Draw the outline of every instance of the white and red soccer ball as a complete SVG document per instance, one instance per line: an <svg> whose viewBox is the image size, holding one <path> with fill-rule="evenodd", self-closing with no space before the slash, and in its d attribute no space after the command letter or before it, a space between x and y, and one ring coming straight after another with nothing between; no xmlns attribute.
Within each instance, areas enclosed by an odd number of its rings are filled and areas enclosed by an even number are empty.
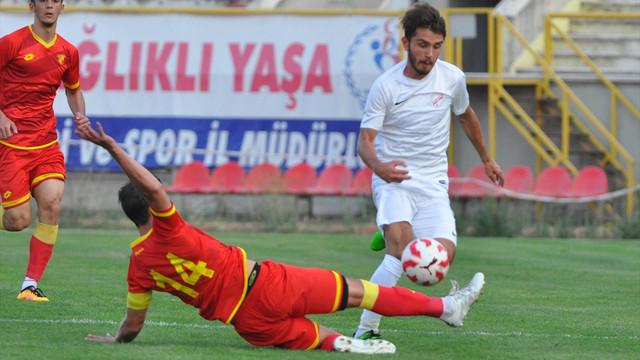
<svg viewBox="0 0 640 360"><path fill-rule="evenodd" d="M423 238L421 239L415 239L409 243L403 252L401 259L403 269L408 279L417 284L428 286L437 284L446 276L450 264L447 251L442 244L435 240Z"/></svg>

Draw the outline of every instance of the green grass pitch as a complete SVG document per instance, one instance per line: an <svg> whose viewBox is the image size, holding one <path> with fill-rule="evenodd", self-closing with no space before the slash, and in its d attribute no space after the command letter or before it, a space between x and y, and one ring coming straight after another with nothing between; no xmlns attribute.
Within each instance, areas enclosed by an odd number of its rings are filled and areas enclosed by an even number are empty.
<svg viewBox="0 0 640 360"><path fill-rule="evenodd" d="M385 359L640 359L640 241L527 239L513 238L461 238L456 258L444 282L432 287L415 286L404 277L399 284L435 296L446 296L450 287L448 279L457 279L463 286L477 270L485 272L487 283L479 302L471 309L463 328L452 329L438 319L409 317L383 319L382 328L383 336L397 345L397 353ZM201 319L195 309L166 294L155 294L144 329L135 341L129 344L105 344L84 342L86 334L114 334L125 312L126 276L130 242L137 237L135 230L75 230L62 227L48 270L39 285L51 300L48 304L16 301L26 266L30 230L17 233L0 232L0 359L44 358L49 359L307 359L364 358L353 354L339 354L316 351L306 352L254 347L238 336L230 326ZM369 235L337 234L299 234L226 232L213 234L223 241L244 247L250 258L257 260L270 259L291 264L335 269L350 277L368 278L384 256L368 249ZM355 308L333 314L311 316L316 320L347 335L353 334L361 312Z"/></svg>

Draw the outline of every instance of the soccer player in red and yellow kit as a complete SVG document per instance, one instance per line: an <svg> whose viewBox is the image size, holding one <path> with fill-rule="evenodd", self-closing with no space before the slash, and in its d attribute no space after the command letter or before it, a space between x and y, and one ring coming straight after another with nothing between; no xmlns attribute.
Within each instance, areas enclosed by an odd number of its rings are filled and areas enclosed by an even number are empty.
<svg viewBox="0 0 640 360"><path fill-rule="evenodd" d="M79 59L77 49L56 33L57 20L64 7L63 0L30 0L29 7L34 16L34 23L0 38L0 168L0 193L1 197L0 218L0 230L19 231L30 225L32 212L29 198L34 197L37 205L37 223L30 241L30 254L25 279L17 299L39 301L49 301L37 285L44 272L52 253L57 238L60 203L64 192L65 170L64 157L57 142L56 119L53 109L53 102L60 84L64 84L68 104L78 124L90 123L85 114L85 101L79 86Z"/></svg>
<svg viewBox="0 0 640 360"><path fill-rule="evenodd" d="M334 271L315 268L302 268L266 260L260 264L247 258L245 251L238 247L225 244L184 221L157 178L130 156L97 123L98 133L90 125L76 123L76 135L107 149L131 181L119 190L119 199L124 212L138 228L140 237L132 243L128 275L128 291L126 315L115 336L88 335L85 340L104 342L130 342L137 336L143 327L153 291L166 292L178 297L185 303L196 307L203 318L232 324L239 335L252 344L260 346L274 346L291 349L321 349L331 351L363 353L395 353L395 345L383 339L362 340L344 336L309 319L305 315L331 313L350 307L368 309L387 316L401 316L420 315L439 318L449 325L455 327L461 326L467 312L480 295L484 282L484 275L478 272L469 284L460 290L455 282L450 295L443 298L431 297L400 287L383 287L364 280L347 278Z"/></svg>

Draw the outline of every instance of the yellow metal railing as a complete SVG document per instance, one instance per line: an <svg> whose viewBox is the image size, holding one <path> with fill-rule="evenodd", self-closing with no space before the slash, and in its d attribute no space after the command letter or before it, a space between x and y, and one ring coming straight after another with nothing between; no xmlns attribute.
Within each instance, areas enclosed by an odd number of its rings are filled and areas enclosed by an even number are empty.
<svg viewBox="0 0 640 360"><path fill-rule="evenodd" d="M552 38L554 29L571 48L587 65L593 72L611 92L611 122L612 132L614 136L616 135L617 121L617 100L621 101L624 106L640 121L640 111L634 107L627 97L620 91L588 57L567 35L553 20L558 18L565 19L609 19L613 20L628 19L640 19L640 13L580 13L576 14L566 13L550 13L545 16L545 59L550 65L552 62ZM611 152L615 154L616 150L612 148Z"/></svg>
<svg viewBox="0 0 640 360"><path fill-rule="evenodd" d="M489 76L485 79L467 79L467 84L484 85L488 85L494 73L495 59L495 34L494 17L492 16L493 8L456 8L440 9L441 14L445 19L446 29L448 34L445 40L444 52L443 56L446 61L455 65L459 68L463 70L463 39L460 37L455 37L451 36L451 16L457 14L470 14L478 16L484 16L487 23L487 39L487 67L485 70ZM490 114L488 117L488 151L493 158L496 158L497 147L496 143L496 125L495 108L489 107ZM448 152L449 159L453 159L455 150L455 142L453 138L454 131L453 130L454 123L451 121L451 137Z"/></svg>
<svg viewBox="0 0 640 360"><path fill-rule="evenodd" d="M550 13L545 16L544 28L545 36L545 61L551 65L553 60L552 40L554 30L561 38L591 70L611 93L610 104L610 128L606 129L602 124L591 112L585 111L586 107L582 103L580 108L591 122L609 142L610 147L608 151L603 144L597 140L593 133L582 123L578 117L571 115L572 122L584 133L599 151L603 152L605 156L599 163L603 166L609 163L623 173L627 187L635 186L636 182L633 173L634 159L617 140L618 118L618 101L624 105L636 119L640 122L640 112L631 102L594 63L575 42L574 43L553 19L562 19L562 21L572 19L607 19L612 20L633 19L640 20L640 13ZM631 213L633 205L633 194L629 193L627 199L627 211ZM626 160L626 168L617 159L618 153ZM545 84L549 83L548 72L545 70Z"/></svg>
<svg viewBox="0 0 640 360"><path fill-rule="evenodd" d="M445 19L447 30L447 34L451 34L450 26L451 22L451 16L457 14L465 14L480 15L485 17L487 22L487 67L486 72L490 74L494 72L495 43L494 34L494 17L492 16L493 8L479 8L455 8L441 9L440 11ZM463 70L462 58L463 60L463 48L462 43L463 39L459 37L455 38L451 36L447 36L445 40L445 52L444 57L446 61L451 63Z"/></svg>
<svg viewBox="0 0 640 360"><path fill-rule="evenodd" d="M496 43L503 43L503 28L507 29L511 35L519 41L525 49L543 69L544 76L542 81L538 84L537 96L547 96L557 100L561 113L561 142L559 152L553 147L548 147L548 138L536 132L536 141L531 141L531 136L524 136L535 148L538 155L551 165L562 164L575 174L577 170L569 159L570 124L572 124L587 136L590 142L605 155L601 165L609 163L623 173L627 187L635 186L636 182L633 174L634 160L627 150L621 145L614 134L606 128L560 77L556 74L551 65L552 59L552 53L550 45L551 30L562 31L550 21L551 16L547 16L546 30L545 53L543 59L503 15L499 14L496 17ZM502 98L511 103L515 101L504 90L502 79L502 72L503 66L501 57L496 57L496 74L495 81L490 86L497 99L493 99L491 106L496 106L521 133L526 130L514 123L520 120L532 126L532 120L525 114L519 112L519 119L515 119L499 102ZM636 117L638 112L629 101L564 33L562 34L563 39L570 41L570 45L589 65L611 91L613 100L619 99ZM599 133L610 145L610 150L590 131L580 118L571 111L571 105L575 106L588 121L597 129ZM633 209L633 193L627 196L627 213L631 213ZM551 88L551 80L561 91L561 96L556 95ZM621 158L625 160L625 164L620 163L616 154L620 154ZM550 162L548 151L555 156ZM612 108L616 107L618 101L613 101ZM541 145L547 145L546 149L534 143ZM618 113L612 110L612 116Z"/></svg>

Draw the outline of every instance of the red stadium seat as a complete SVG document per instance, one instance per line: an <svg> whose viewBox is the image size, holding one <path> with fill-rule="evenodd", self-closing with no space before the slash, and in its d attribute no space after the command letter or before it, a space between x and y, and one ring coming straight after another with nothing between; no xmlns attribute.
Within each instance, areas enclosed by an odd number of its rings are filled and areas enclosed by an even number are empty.
<svg viewBox="0 0 640 360"><path fill-rule="evenodd" d="M202 193L206 191L206 187L209 176L209 170L201 161L194 161L192 162L181 166L177 171L172 184L165 189L169 192L180 193Z"/></svg>
<svg viewBox="0 0 640 360"><path fill-rule="evenodd" d="M289 194L310 194L311 190L316 186L318 179L317 171L309 164L305 162L294 165L285 171L284 176L285 192Z"/></svg>
<svg viewBox="0 0 640 360"><path fill-rule="evenodd" d="M353 178L353 180L350 185L345 194L352 195L372 195L372 178L373 172L369 167L364 167L359 169Z"/></svg>
<svg viewBox="0 0 640 360"><path fill-rule="evenodd" d="M448 192L449 196L454 197L459 197L461 192L462 187L462 183L460 181L461 175L459 169L455 165L449 164L447 173L449 178L449 187Z"/></svg>
<svg viewBox="0 0 640 360"><path fill-rule="evenodd" d="M498 193L498 191L471 181L468 181L463 183L459 196L464 197L474 198L478 198L490 196L496 196ZM483 165L477 165L472 168L466 173L465 178L478 180L479 181L485 182L490 185L495 187L495 186L488 177L485 172Z"/></svg>
<svg viewBox="0 0 640 360"><path fill-rule="evenodd" d="M540 173L536 181L533 192L536 195L541 196L564 197L568 196L571 186L571 176L568 170L561 166L553 166L545 169Z"/></svg>
<svg viewBox="0 0 640 360"><path fill-rule="evenodd" d="M608 192L608 180L606 172L601 167L595 166L587 166L579 171L572 184L569 195L573 197L583 197L600 195Z"/></svg>
<svg viewBox="0 0 640 360"><path fill-rule="evenodd" d="M285 188L283 177L280 169L271 163L265 162L252 167L248 172L245 185L245 193L283 193Z"/></svg>
<svg viewBox="0 0 640 360"><path fill-rule="evenodd" d="M504 189L513 191L513 192L521 194L530 194L533 192L535 181L535 177L533 172L528 166L522 165L515 165L506 171L505 176Z"/></svg>
<svg viewBox="0 0 640 360"><path fill-rule="evenodd" d="M230 161L217 167L213 170L208 182L208 191L215 193L240 193L244 192L244 188L246 175L244 170L236 161Z"/></svg>
<svg viewBox="0 0 640 360"><path fill-rule="evenodd" d="M312 190L312 194L325 195L337 195L345 193L348 189L353 177L353 174L350 168L343 164L333 164L326 168L320 173L317 186Z"/></svg>

